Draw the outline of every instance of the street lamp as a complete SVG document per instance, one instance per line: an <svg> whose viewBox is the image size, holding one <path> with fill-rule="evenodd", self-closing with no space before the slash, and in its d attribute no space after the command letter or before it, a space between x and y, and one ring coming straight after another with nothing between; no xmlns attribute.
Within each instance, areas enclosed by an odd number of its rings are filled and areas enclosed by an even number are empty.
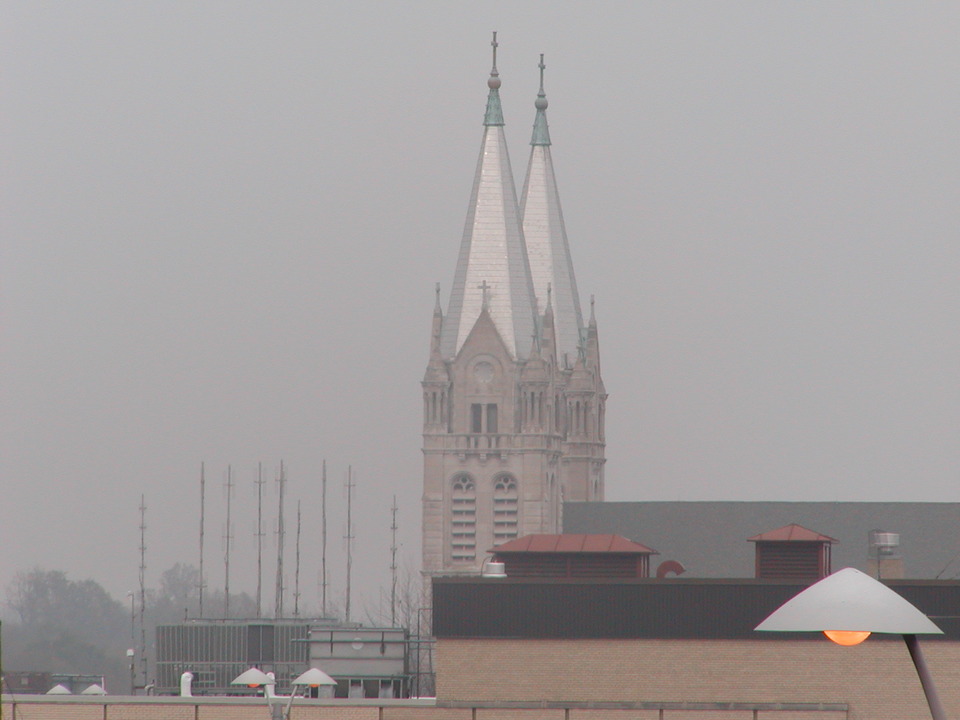
<svg viewBox="0 0 960 720"><path fill-rule="evenodd" d="M243 685L252 688L264 687L264 695L266 700L268 712L273 716L273 707L271 703L270 693L267 690L267 686L275 681L271 677L256 667L250 667L231 681L231 685Z"/></svg>
<svg viewBox="0 0 960 720"><path fill-rule="evenodd" d="M252 667L242 673L231 681L231 685L244 685L253 688L264 686L271 682L271 678L265 673L256 667Z"/></svg>
<svg viewBox="0 0 960 720"><path fill-rule="evenodd" d="M292 685L290 697L284 713L284 718L289 718L293 702L297 692L298 686L302 688L305 696L308 688L318 688L321 686L336 686L338 682L318 668L313 667L304 672L292 681Z"/></svg>
<svg viewBox="0 0 960 720"><path fill-rule="evenodd" d="M311 668L292 681L291 695L287 696L278 696L272 691L272 687L275 683L275 678L255 667L251 667L230 682L234 685L245 685L249 687L264 687L267 704L272 716L275 716L272 701L288 696L288 702L279 716L285 719L289 717L294 698L299 687L318 687L322 685L337 685L336 681L324 672L316 668Z"/></svg>
<svg viewBox="0 0 960 720"><path fill-rule="evenodd" d="M306 687L317 688L321 686L333 686L337 685L337 681L321 670L317 668L310 668L292 681L292 685L308 686Z"/></svg>
<svg viewBox="0 0 960 720"><path fill-rule="evenodd" d="M845 568L817 582L795 596L775 611L754 629L758 631L793 632L821 632L838 644L849 646L862 642L872 633L900 634L903 638L916 668L933 720L948 720L917 640L918 634L943 634L941 630L924 614L901 596L873 578L853 568Z"/></svg>

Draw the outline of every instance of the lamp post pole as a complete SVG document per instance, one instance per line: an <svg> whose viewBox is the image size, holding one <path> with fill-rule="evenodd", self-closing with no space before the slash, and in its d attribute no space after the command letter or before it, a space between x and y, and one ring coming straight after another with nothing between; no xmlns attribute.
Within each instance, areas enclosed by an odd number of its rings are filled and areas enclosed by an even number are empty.
<svg viewBox="0 0 960 720"><path fill-rule="evenodd" d="M133 591L127 591L127 596L130 601L130 630L131 644L135 646L135 609L134 605L135 597Z"/></svg>
<svg viewBox="0 0 960 720"><path fill-rule="evenodd" d="M127 656L130 673L130 692L131 696L136 694L135 692L136 688L135 683L135 650L131 648L127 650Z"/></svg>
<svg viewBox="0 0 960 720"><path fill-rule="evenodd" d="M904 634L903 638L919 677L933 720L947 720L947 714L939 698L934 682L915 634Z"/></svg>

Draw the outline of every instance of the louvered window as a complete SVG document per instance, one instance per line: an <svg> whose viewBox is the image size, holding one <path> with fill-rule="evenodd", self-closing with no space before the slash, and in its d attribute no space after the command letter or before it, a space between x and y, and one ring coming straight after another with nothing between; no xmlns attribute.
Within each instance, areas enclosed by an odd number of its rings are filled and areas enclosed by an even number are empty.
<svg viewBox="0 0 960 720"><path fill-rule="evenodd" d="M516 479L509 475L500 475L495 479L493 500L494 522L494 545L498 545L518 537L518 491Z"/></svg>
<svg viewBox="0 0 960 720"><path fill-rule="evenodd" d="M473 480L468 475L459 475L453 478L452 488L451 511L451 556L454 561L473 561L476 557L476 488Z"/></svg>

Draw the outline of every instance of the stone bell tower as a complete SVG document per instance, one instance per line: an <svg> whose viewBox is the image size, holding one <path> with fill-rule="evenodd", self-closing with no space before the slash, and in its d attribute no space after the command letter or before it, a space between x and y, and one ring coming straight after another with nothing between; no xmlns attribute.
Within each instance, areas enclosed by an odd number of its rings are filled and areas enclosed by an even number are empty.
<svg viewBox="0 0 960 720"><path fill-rule="evenodd" d="M563 500L603 500L603 421L606 396L600 374L597 328L591 305L590 324L584 325L554 175L546 116L542 55L531 152L520 204L517 196L505 138L496 61L497 44L495 33L481 148L446 316L441 309L439 285L433 316L430 356L423 382L423 571L428 574L477 573L490 548L525 534L560 532Z"/></svg>

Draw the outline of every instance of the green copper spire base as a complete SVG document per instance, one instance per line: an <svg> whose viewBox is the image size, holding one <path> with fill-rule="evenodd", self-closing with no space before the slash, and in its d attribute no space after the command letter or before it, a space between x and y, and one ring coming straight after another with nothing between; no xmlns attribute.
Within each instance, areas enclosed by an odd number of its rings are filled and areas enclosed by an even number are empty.
<svg viewBox="0 0 960 720"><path fill-rule="evenodd" d="M530 144L534 146L549 146L551 144L545 110L538 109L536 114L532 138Z"/></svg>
<svg viewBox="0 0 960 720"><path fill-rule="evenodd" d="M533 131L533 135L530 144L534 146L547 146L551 145L545 112L548 106L548 102L545 95L543 84L545 65L543 60L544 56L541 52L539 65L540 73L540 85L535 105L537 111Z"/></svg>
<svg viewBox="0 0 960 720"><path fill-rule="evenodd" d="M499 85L491 88L488 96L484 120L484 126L503 126L504 122L499 92ZM491 83L495 78L499 84L499 78L491 77Z"/></svg>

